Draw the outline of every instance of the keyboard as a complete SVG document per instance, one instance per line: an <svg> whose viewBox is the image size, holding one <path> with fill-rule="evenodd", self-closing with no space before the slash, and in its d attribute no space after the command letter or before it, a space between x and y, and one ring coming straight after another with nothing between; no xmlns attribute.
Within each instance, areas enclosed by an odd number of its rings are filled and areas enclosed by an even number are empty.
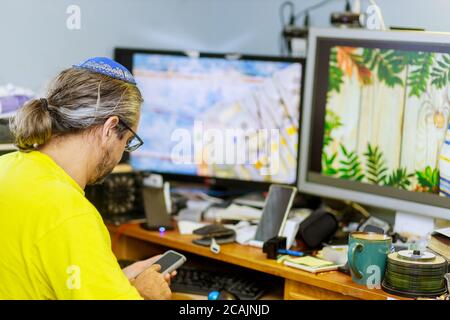
<svg viewBox="0 0 450 320"><path fill-rule="evenodd" d="M174 292L203 295L207 296L212 291L226 290L237 296L240 300L255 300L261 297L266 291L267 286L257 279L246 273L238 274L231 272L213 271L200 269L190 266L181 266L177 271L177 275L171 282L171 290Z"/></svg>

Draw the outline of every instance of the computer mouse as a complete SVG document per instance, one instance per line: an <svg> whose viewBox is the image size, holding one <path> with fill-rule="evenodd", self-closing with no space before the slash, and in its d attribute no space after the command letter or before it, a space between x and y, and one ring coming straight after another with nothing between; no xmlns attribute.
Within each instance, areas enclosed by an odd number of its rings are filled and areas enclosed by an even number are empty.
<svg viewBox="0 0 450 320"><path fill-rule="evenodd" d="M208 300L239 300L239 298L234 294L226 290L222 290L218 291L213 291L208 294Z"/></svg>

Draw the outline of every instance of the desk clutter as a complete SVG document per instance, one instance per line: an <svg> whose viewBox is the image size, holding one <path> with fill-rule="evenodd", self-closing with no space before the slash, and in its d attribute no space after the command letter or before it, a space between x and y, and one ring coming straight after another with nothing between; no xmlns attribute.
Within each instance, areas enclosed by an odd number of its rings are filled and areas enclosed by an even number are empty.
<svg viewBox="0 0 450 320"><path fill-rule="evenodd" d="M268 284L260 278L258 278L248 272L233 273L222 271L214 271L188 266L184 266L177 270L178 275L173 280L171 284L172 290L177 292L203 295L207 296L212 292L216 292L225 291L232 295L234 300L255 300L261 297L269 288Z"/></svg>
<svg viewBox="0 0 450 320"><path fill-rule="evenodd" d="M192 240L192 244L209 247L214 254L220 254L222 245L234 243L259 247L268 259L272 259L287 267L315 274L325 272L343 272L349 275L355 283L383 290L391 294L412 298L447 299L448 259L450 255L450 229L437 229L431 235L426 248L422 243L408 242L408 238L394 231L389 223L349 204L336 209L324 203L314 209L296 208L287 207L278 213L278 219L270 217L275 213L267 203L262 208L239 204L229 200L212 197L196 191L188 195L178 190L169 201L169 184L153 177L153 184L159 181L159 185L148 185L148 178L140 173L114 173L107 178L102 188L95 187L88 190L87 195L103 214L105 218L120 221L143 215L145 228L162 232L172 229L175 223L180 234L199 236ZM229 298L234 295L238 299L256 299L262 292L256 285L205 271L195 271L183 266L180 270L180 277L173 282L178 291L206 294L208 289L224 290L225 282ZM240 289L235 291L230 283L239 283ZM147 184L142 183L147 179ZM240 295L235 293L240 290Z"/></svg>
<svg viewBox="0 0 450 320"><path fill-rule="evenodd" d="M211 246L214 240L216 244L223 244L230 243L234 242L236 237L236 233L233 229L227 228L225 226L218 224L211 224L195 229L193 232L193 234L202 236L201 238L193 240L193 243L204 246Z"/></svg>
<svg viewBox="0 0 450 320"><path fill-rule="evenodd" d="M418 250L405 250L388 254L386 273L382 285L384 290L393 294L409 297L435 297L447 293L447 284L445 280L445 276L448 271L448 264L445 259L430 252L426 251L422 252Z"/></svg>
<svg viewBox="0 0 450 320"><path fill-rule="evenodd" d="M283 257L279 259L284 265L292 267L313 273L337 270L341 266L332 262L317 258L312 256L296 257L283 256Z"/></svg>
<svg viewBox="0 0 450 320"><path fill-rule="evenodd" d="M447 260L447 263L450 259L450 228L441 228L443 229L438 229L433 232L431 236L430 240L428 244L428 249L434 252L435 252L443 257Z"/></svg>
<svg viewBox="0 0 450 320"><path fill-rule="evenodd" d="M373 288L380 289L390 294L409 298L428 299L448 299L448 283L449 273L447 260L443 257L428 250L396 250L405 246L394 246L393 239L397 241L400 237L396 234L388 235L382 234L387 227L375 218L377 228L366 219L361 225L364 229L381 231L380 233L361 231L350 232L348 238L348 245L329 245L324 243L307 246L305 250L292 250L286 243L286 237L277 236L264 242L262 249L268 259L274 259L279 263L289 267L312 273L317 273L333 271L346 271L351 276L354 282ZM433 233L429 246L445 254L447 249L444 244L448 241L448 229L442 229ZM211 224L193 231L194 234L199 234L203 230L227 230L225 226ZM312 213L312 220L306 219L299 225L297 237L302 237L301 230L305 230L317 217ZM414 244L405 243L407 247L414 247ZM330 232L327 236L329 238L334 232ZM323 211L315 215L324 215ZM438 238L440 245L435 244ZM229 231L234 227L231 224Z"/></svg>
<svg viewBox="0 0 450 320"><path fill-rule="evenodd" d="M261 273L242 269L235 267L227 267L225 270L221 264L214 264L214 266L204 266L204 263L193 263L188 260L186 263L177 269L177 276L171 280L171 289L173 292L198 295L206 297L210 300L257 300L270 291L277 281ZM137 261L125 259L119 259L118 262L122 269Z"/></svg>

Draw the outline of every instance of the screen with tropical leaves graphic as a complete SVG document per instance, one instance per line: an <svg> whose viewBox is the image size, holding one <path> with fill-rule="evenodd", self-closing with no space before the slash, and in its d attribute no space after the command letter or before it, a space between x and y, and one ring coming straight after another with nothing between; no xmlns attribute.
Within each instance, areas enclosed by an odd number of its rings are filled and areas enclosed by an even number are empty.
<svg viewBox="0 0 450 320"><path fill-rule="evenodd" d="M438 52L412 51L370 47L332 46L329 52L328 83L326 102L321 171L322 175L381 186L388 186L403 190L440 195L449 197L450 163L450 129L449 125L450 103L449 83L450 79L450 54Z"/></svg>

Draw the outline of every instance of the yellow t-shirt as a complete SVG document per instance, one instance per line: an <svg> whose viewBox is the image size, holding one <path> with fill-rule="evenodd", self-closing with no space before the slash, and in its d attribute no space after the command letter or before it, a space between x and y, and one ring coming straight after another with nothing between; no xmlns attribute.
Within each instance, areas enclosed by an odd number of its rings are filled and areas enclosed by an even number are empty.
<svg viewBox="0 0 450 320"><path fill-rule="evenodd" d="M48 156L37 151L27 153L15 152L0 157L0 299L141 299L140 295L130 283L122 271L111 249L111 241L107 230L97 210L84 196L84 192L72 178Z"/></svg>

